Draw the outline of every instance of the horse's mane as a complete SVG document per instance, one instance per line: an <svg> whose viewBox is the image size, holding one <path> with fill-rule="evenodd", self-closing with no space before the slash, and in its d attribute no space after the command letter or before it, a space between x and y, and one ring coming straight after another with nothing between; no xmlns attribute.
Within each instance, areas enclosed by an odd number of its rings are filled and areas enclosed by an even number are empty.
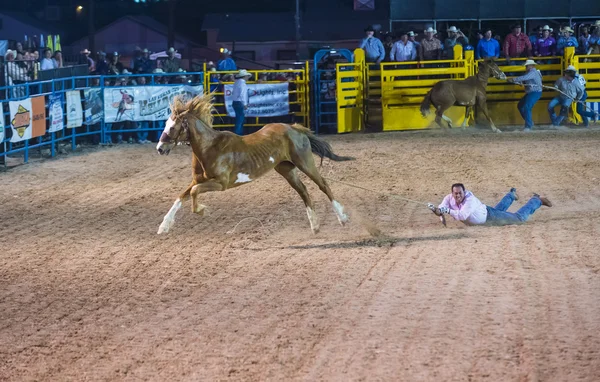
<svg viewBox="0 0 600 382"><path fill-rule="evenodd" d="M171 108L174 119L177 119L178 116L185 113L190 113L195 117L201 120L205 124L210 127L212 127L213 121L213 116L212 112L214 108L213 105L213 94L201 94L189 99L182 95L175 96L171 105Z"/></svg>

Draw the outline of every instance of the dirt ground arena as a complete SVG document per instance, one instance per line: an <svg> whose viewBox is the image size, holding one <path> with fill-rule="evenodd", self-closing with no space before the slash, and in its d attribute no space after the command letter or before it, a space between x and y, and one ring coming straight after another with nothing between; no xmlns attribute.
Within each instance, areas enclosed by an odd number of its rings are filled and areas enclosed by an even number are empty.
<svg viewBox="0 0 600 382"><path fill-rule="evenodd" d="M0 381L158 381L261 380L518 381L600 381L600 131L509 133L497 135L487 131L444 131L328 136L337 154L357 156L356 162L323 163L324 176L426 202L439 202L453 182L461 181L486 203L494 203L513 186L518 188L520 207L534 191L547 195L556 207L540 209L525 226L469 227L449 220L447 229L424 206L332 183L337 198L350 209L352 222L342 229L324 195L307 181L321 220L321 232L313 237L301 198L274 172L242 188L202 196L210 214L202 218L191 213L189 201L179 213L173 230L166 236L156 234L160 221L190 179L190 148L178 147L169 157L158 156L151 145L126 145L36 162L0 172L1 233L0 276ZM372 238L364 227L374 223L384 234Z"/></svg>

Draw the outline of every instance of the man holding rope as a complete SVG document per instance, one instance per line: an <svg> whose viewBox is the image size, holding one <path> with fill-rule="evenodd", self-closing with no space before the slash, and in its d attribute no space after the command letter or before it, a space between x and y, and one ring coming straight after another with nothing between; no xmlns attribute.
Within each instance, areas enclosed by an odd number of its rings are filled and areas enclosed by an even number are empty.
<svg viewBox="0 0 600 382"><path fill-rule="evenodd" d="M524 131L531 131L534 125L532 117L532 110L535 105L542 95L542 74L536 67L536 62L532 60L528 60L525 62L526 74L522 76L508 79L507 82L519 84L525 86L525 96L518 102L518 109L525 122L525 126Z"/></svg>
<svg viewBox="0 0 600 382"><path fill-rule="evenodd" d="M438 216L448 214L458 221L461 221L467 225L479 225L498 226L524 223L536 210L542 206L553 207L549 199L536 194L523 206L517 212L513 213L507 211L513 202L518 199L515 188L511 189L495 207L491 207L484 204L470 191L466 190L462 183L457 183L452 185L451 189L452 193L446 196L437 208L431 204L427 206Z"/></svg>
<svg viewBox="0 0 600 382"><path fill-rule="evenodd" d="M569 109L573 101L580 102L584 94L584 90L579 80L575 80L576 71L573 66L569 66L565 71L563 76L556 81L555 87L559 93L556 97L551 100L548 106L548 111L552 122L554 126L559 126L568 114ZM557 105L561 105L560 115L557 117L554 110Z"/></svg>

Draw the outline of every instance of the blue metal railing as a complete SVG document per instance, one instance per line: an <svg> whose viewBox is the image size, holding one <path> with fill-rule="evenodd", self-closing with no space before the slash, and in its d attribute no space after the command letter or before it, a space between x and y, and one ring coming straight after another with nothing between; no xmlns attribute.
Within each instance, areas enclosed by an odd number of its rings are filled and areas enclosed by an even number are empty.
<svg viewBox="0 0 600 382"><path fill-rule="evenodd" d="M67 106L66 92L73 90L83 90L81 98L82 111L85 115L85 105L92 100L85 99L86 90L97 90L102 98L104 111L104 90L111 88L131 88L149 85L165 87L187 85L200 87L200 93L204 92L204 72L199 72L187 73L160 73L136 75L104 76L87 76L64 78L0 87L0 114L4 127L4 139L0 139L0 159L6 163L5 157L17 154L22 154L25 163L30 159L31 150L49 149L52 157L56 155L59 142L70 142L72 151L76 149L77 143L82 139L88 139L95 143L111 144L113 135L117 135L117 142L125 135L138 134L137 140L145 141L148 135L154 132L156 140L164 128L164 120L158 121L121 121L117 123L106 123L104 118L89 123L83 117L83 123L80 127L66 128ZM12 131L10 124L9 102L22 100L30 97L43 96L46 112L46 126L49 126L50 114L48 96L62 94L61 106L63 113L62 130L55 132L46 132L44 135L19 142L10 142ZM121 83L124 78L125 84Z"/></svg>

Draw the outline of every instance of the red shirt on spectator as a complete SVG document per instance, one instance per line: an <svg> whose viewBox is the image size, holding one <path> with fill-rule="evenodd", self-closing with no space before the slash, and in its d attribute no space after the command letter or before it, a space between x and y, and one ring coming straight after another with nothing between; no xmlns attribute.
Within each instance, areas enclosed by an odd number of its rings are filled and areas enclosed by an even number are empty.
<svg viewBox="0 0 600 382"><path fill-rule="evenodd" d="M529 38L526 34L522 33L518 35L511 33L505 38L503 51L505 56L513 58L527 56L531 56L532 48L531 42Z"/></svg>

